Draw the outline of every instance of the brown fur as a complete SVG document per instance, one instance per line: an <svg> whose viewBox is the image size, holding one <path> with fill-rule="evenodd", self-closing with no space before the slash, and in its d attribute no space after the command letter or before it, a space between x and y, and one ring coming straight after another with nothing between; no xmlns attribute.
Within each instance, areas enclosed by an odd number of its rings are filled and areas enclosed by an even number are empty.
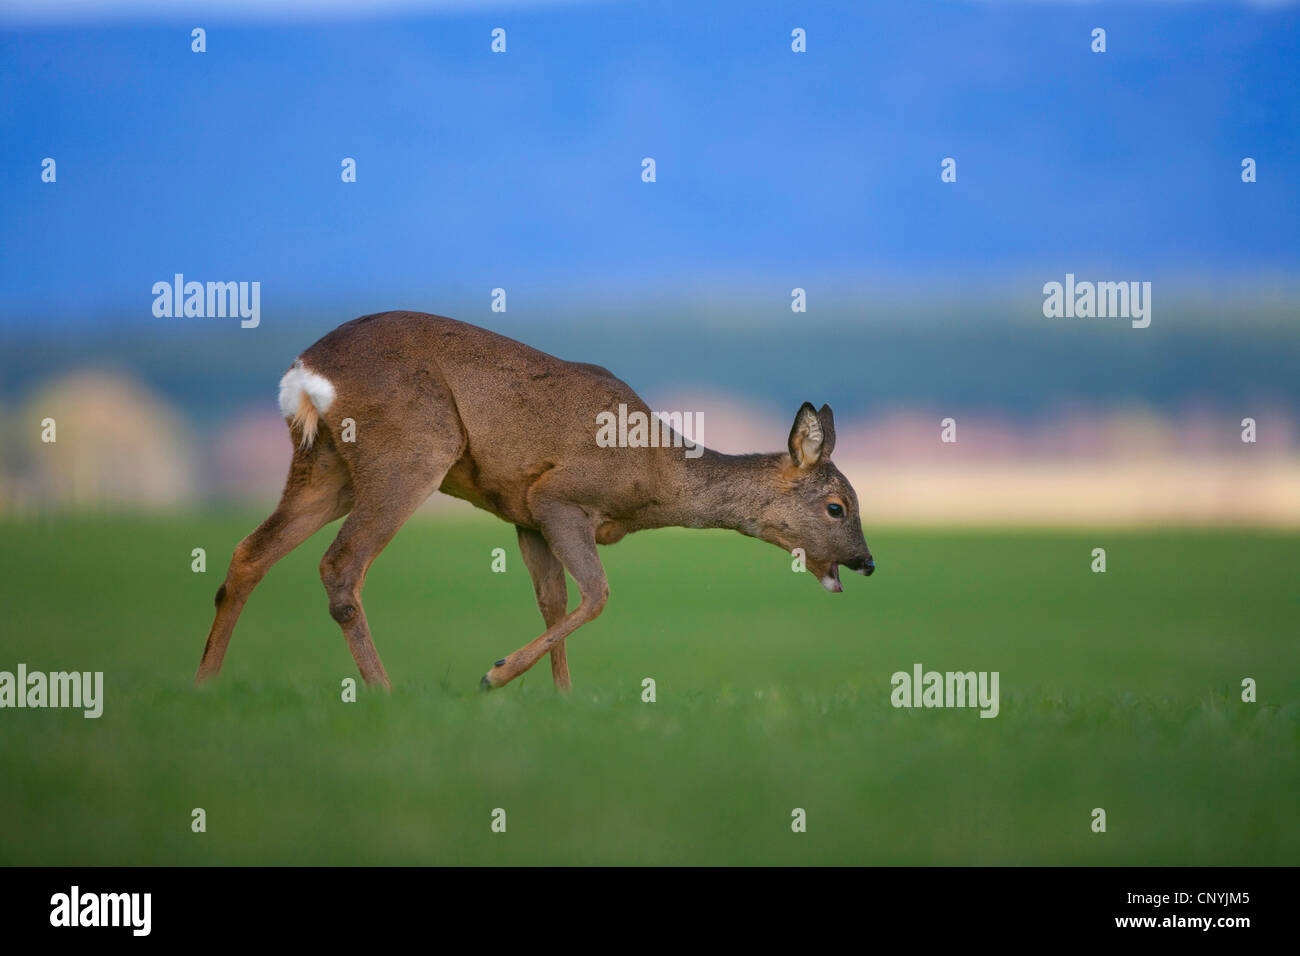
<svg viewBox="0 0 1300 956"><path fill-rule="evenodd" d="M700 458L687 458L682 448L606 448L596 445L597 414L622 404L650 415L650 410L628 386L600 366L564 361L482 328L423 313L391 312L354 319L324 336L300 356L305 367L333 383L337 397L323 414L308 403L292 418L291 429L300 435L279 507L236 550L217 601L216 614L196 679L200 682L218 673L236 620L251 590L274 563L329 521L348 515L320 565L331 615L338 622L363 677L370 684L389 685L371 637L359 596L371 562L421 503L438 489L514 523L547 630L491 668L482 680L484 687L500 687L549 653L556 687L570 687L564 641L576 628L600 615L609 592L596 548L636 531L667 526L734 529L806 555L807 568L830 589L838 590L837 564L870 574L875 565L863 539L855 492L829 459L835 443L832 410L803 404L783 453L731 456L704 449ZM568 612L565 569L578 583L581 601ZM354 419L356 442L339 441L344 417ZM828 502L843 507L842 517L828 515Z"/></svg>

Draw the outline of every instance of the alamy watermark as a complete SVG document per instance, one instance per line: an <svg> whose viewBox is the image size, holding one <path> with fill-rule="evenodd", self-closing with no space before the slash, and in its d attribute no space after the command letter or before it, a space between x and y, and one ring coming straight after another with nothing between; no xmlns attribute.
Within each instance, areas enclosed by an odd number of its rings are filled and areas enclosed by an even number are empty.
<svg viewBox="0 0 1300 956"><path fill-rule="evenodd" d="M54 927L128 927L136 937L148 936L151 931L151 893L83 893L77 885L73 885L68 893L56 893L51 898L50 925Z"/></svg>
<svg viewBox="0 0 1300 956"><path fill-rule="evenodd" d="M25 663L18 663L16 672L0 671L0 708L83 708L85 719L99 718L103 712L103 672L50 672L28 671Z"/></svg>
<svg viewBox="0 0 1300 956"><path fill-rule="evenodd" d="M656 412L649 415L639 410L628 411L626 403L620 403L617 412L603 411L596 415L596 423L599 427L596 434L597 447L644 448L673 447L684 448L685 458L699 458L703 452L703 412Z"/></svg>
<svg viewBox="0 0 1300 956"><path fill-rule="evenodd" d="M183 317L210 318L241 317L241 328L256 328L260 322L260 281L207 282L185 281L183 274L177 273L171 283L163 279L153 284L152 293L155 297L152 314L158 318Z"/></svg>
<svg viewBox="0 0 1300 956"><path fill-rule="evenodd" d="M1151 322L1151 282L1108 282L1076 281L1074 273L1067 273L1064 283L1053 281L1045 283L1042 290L1044 296L1043 315L1049 318L1108 318L1129 318L1133 328L1147 328Z"/></svg>
<svg viewBox="0 0 1300 956"><path fill-rule="evenodd" d="M892 686L891 703L894 708L915 707L933 708L980 707L980 718L995 718L1000 711L999 688L999 672L953 672L923 671L921 663L916 663L911 673L903 671L895 672L891 677Z"/></svg>

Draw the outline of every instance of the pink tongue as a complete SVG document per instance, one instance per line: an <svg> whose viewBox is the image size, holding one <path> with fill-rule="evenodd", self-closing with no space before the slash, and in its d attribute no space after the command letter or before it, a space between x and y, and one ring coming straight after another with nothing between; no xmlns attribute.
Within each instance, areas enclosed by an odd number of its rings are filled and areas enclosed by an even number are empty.
<svg viewBox="0 0 1300 956"><path fill-rule="evenodd" d="M838 593L842 591L842 586L839 579L837 564L832 564L827 574L822 580L824 587L829 591L833 593Z"/></svg>

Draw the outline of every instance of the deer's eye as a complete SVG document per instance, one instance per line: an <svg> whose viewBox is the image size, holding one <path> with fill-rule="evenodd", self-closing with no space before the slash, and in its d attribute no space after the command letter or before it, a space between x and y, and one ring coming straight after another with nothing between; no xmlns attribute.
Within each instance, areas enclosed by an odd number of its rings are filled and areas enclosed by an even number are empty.
<svg viewBox="0 0 1300 956"><path fill-rule="evenodd" d="M837 503L829 503L827 506L827 511L830 516L838 518L843 516L843 507Z"/></svg>

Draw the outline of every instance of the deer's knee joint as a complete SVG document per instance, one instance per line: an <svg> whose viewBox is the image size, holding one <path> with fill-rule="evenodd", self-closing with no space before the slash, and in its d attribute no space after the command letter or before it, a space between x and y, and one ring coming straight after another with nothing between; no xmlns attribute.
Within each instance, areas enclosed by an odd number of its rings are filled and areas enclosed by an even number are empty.
<svg viewBox="0 0 1300 956"><path fill-rule="evenodd" d="M602 580L598 588L589 593L583 593L583 602L588 608L589 619L594 619L602 612L608 600L609 594L608 582Z"/></svg>
<svg viewBox="0 0 1300 956"><path fill-rule="evenodd" d="M346 624L357 615L357 577L349 572L347 568L327 554L320 567L322 580L329 599L329 612L332 618L341 625Z"/></svg>
<svg viewBox="0 0 1300 956"><path fill-rule="evenodd" d="M219 586L214 599L214 605L219 608L226 598L227 590L225 583L224 583Z"/></svg>

